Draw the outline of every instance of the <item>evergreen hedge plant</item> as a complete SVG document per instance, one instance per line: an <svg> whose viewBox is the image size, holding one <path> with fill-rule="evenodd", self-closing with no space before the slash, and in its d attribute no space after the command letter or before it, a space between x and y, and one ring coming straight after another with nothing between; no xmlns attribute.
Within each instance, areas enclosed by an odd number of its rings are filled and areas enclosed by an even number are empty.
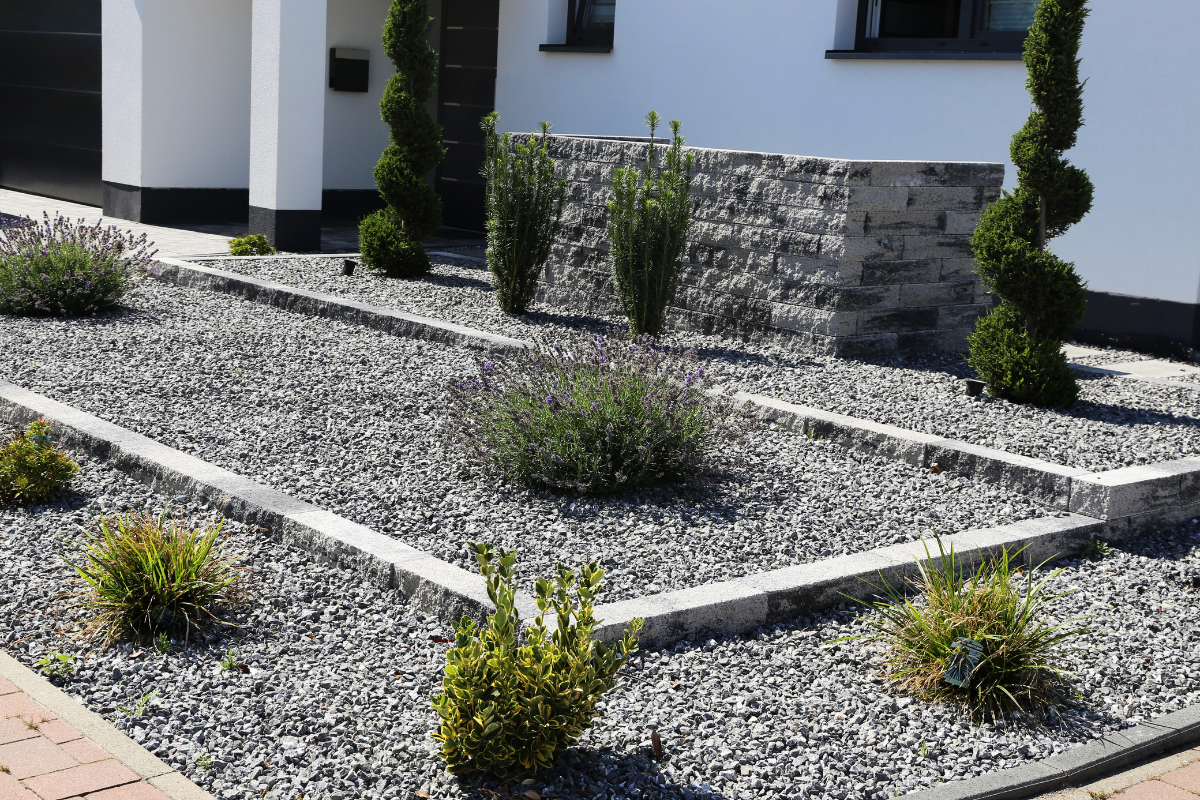
<svg viewBox="0 0 1200 800"><path fill-rule="evenodd" d="M979 273L991 292L1000 297L1001 304L980 320L970 338L968 361L993 394L1015 402L1051 406L1070 406L1078 399L1079 388L1060 347L1082 319L1086 305L1085 286L1071 264L1056 257L1046 244L1081 219L1091 209L1093 188L1085 172L1064 159L1062 153L1075 145L1083 108L1078 53L1087 10L1087 0L1041 0L1024 46L1028 90L1034 107L1025 125L1011 140L1011 157L1018 170L1018 186L985 211L971 241Z"/></svg>
<svg viewBox="0 0 1200 800"><path fill-rule="evenodd" d="M383 48L397 70L389 80L380 103L382 119L390 126L390 142L374 169L374 177L387 207L369 215L360 222L360 248L364 263L395 277L411 277L427 272L430 264L422 241L438 229L441 219L441 198L425 178L445 157L441 126L435 122L427 106L436 86L437 56L427 42L428 17L426 0L393 0L383 31Z"/></svg>
<svg viewBox="0 0 1200 800"><path fill-rule="evenodd" d="M656 163L655 133L661 118L652 110L645 120L651 131L648 160L642 171L629 167L616 169L613 180L614 200L609 203L611 218L609 225L612 270L619 299L633 336L658 335L662 329L666 308L674 297L686 248L691 208L689 195L694 155L681 153L684 141L679 133L681 122L671 121L672 143L660 168Z"/></svg>
<svg viewBox="0 0 1200 800"><path fill-rule="evenodd" d="M550 127L549 122L541 122L541 138L531 135L526 143L514 148L511 135L496 133L498 115L494 112L483 118L481 125L485 133L486 151L483 174L487 181L487 262L493 277L498 305L509 314L525 314L536 290L537 279L549 257L553 243L560 230L566 183L555 179L555 163L548 153L547 138Z"/></svg>

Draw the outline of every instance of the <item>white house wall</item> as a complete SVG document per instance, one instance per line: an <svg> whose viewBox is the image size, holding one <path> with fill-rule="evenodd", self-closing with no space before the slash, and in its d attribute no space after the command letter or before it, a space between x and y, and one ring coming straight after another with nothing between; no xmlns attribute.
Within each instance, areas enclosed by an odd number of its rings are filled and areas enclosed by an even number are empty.
<svg viewBox="0 0 1200 800"><path fill-rule="evenodd" d="M381 119L379 105L387 80L395 70L382 48L381 31L390 6L390 0L328 0L324 127L324 188L330 190L373 190L375 186L372 170L388 143L389 129ZM328 48L334 47L370 50L368 91L364 93L337 92L329 88L329 69Z"/></svg>
<svg viewBox="0 0 1200 800"><path fill-rule="evenodd" d="M566 0L501 0L497 104L505 130L529 131L546 118L562 133L645 135L641 120L650 108L683 121L687 141L698 146L859 159L1008 161L1009 140L1029 113L1023 64L1009 61L827 60L825 50L845 47L854 0L691 0L619 1L612 54L545 53L538 50L561 17ZM1073 158L1089 170L1098 185L1096 208L1085 222L1055 244L1062 256L1074 259L1092 289L1195 303L1200 275L1200 232L1194 224L1200 169L1192 138L1200 120L1195 82L1200 58L1187 40L1200 20L1200 5L1188 0L1157 0L1152 7L1123 0L1095 0L1083 50L1087 124ZM1008 165L1005 184L1012 186L1016 172Z"/></svg>
<svg viewBox="0 0 1200 800"><path fill-rule="evenodd" d="M103 0L102 66L104 78L102 179L132 186L204 188L244 188L248 187L250 79L251 0Z"/></svg>

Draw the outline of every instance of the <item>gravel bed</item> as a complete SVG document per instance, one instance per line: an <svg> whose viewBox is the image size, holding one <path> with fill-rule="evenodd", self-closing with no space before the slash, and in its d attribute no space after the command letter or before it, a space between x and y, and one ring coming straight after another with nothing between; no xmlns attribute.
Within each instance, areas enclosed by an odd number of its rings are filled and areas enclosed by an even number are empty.
<svg viewBox="0 0 1200 800"><path fill-rule="evenodd" d="M743 636L689 641L635 657L595 725L556 765L521 784L483 787L516 798L531 790L546 798L800 798L881 800L944 780L961 779L1026 763L1195 702L1200 688L1196 578L1200 573L1200 527L1194 524L1152 535L1099 561L1065 561L1057 588L1078 588L1056 607L1063 618L1088 615L1093 629L1065 665L1077 673L1082 703L1047 728L994 724L975 726L952 705L929 706L890 690L879 677L879 652L870 644L833 640L865 632L868 616L849 606ZM436 718L427 703L440 685L447 626L407 608L402 596L362 586L354 576L320 564L229 522L230 543L252 569L254 605L233 618L241 627L224 639L176 643L167 657L127 643L99 651L79 638L71 572L57 555L94 515L132 508L160 509L168 501L102 464L85 458L72 493L44 507L0 510L0 573L7 590L0 598L0 645L31 667L50 650L77 654L78 672L65 689L222 800L233 800L479 798L478 784L460 783L443 771L430 736ZM174 497L176 513L200 521L212 513ZM218 664L231 646L249 673L224 671ZM651 761L650 731L659 730L666 759Z"/></svg>
<svg viewBox="0 0 1200 800"><path fill-rule="evenodd" d="M474 570L467 542L488 541L519 551L526 586L558 564L598 560L608 569L612 600L682 588L913 539L932 530L947 534L1055 513L1014 492L873 457L849 454L828 442L769 428L753 433L743 458L705 488L667 489L599 501L506 488L468 470L437 440L438 408L450 378L473 371L473 355L463 350L394 337L360 327L310 318L220 295L149 282L129 297L130 310L90 320L0 319L0 349L12 355L2 374L12 381L375 528L447 561Z"/></svg>
<svg viewBox="0 0 1200 800"><path fill-rule="evenodd" d="M727 362L746 390L853 416L992 447L1069 466L1100 471L1200 454L1200 395L1193 390L1112 377L1081 376L1082 402L1069 411L1022 406L987 397L974 401L965 397L960 379L974 375L959 355L947 354L869 362L828 357L810 358L773 346L689 333L674 333L668 339ZM507 317L494 306L487 268L477 262L438 256L431 276L411 281L391 280L361 268L351 277L341 276L339 260L300 257L251 259L210 262L220 268L462 324L520 339L536 327L560 325L598 329L616 321L580 317L540 305L526 318ZM1097 349L1097 355L1080 358L1080 363L1143 359L1145 355Z"/></svg>

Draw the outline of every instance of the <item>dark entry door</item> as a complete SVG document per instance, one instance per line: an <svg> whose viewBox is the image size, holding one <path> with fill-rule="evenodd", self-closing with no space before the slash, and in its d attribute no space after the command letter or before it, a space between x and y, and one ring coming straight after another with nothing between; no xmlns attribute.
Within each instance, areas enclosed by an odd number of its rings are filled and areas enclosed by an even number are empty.
<svg viewBox="0 0 1200 800"><path fill-rule="evenodd" d="M484 182L480 174L484 152L480 119L495 108L499 0L443 0L438 98L438 120L443 126L447 155L437 171L437 187L444 203L443 224L449 228L477 232L484 231Z"/></svg>
<svg viewBox="0 0 1200 800"><path fill-rule="evenodd" d="M0 186L92 205L101 205L101 0L0 0Z"/></svg>

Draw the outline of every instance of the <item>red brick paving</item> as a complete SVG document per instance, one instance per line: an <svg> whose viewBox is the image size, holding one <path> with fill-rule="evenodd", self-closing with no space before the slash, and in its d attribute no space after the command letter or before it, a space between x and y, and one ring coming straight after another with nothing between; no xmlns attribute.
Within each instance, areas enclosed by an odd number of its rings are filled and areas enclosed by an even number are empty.
<svg viewBox="0 0 1200 800"><path fill-rule="evenodd" d="M1124 800L1197 800L1197 795L1159 780L1153 780L1133 786L1114 797Z"/></svg>
<svg viewBox="0 0 1200 800"><path fill-rule="evenodd" d="M103 750L18 689L8 680L0 677L0 800L168 800L165 796Z"/></svg>

